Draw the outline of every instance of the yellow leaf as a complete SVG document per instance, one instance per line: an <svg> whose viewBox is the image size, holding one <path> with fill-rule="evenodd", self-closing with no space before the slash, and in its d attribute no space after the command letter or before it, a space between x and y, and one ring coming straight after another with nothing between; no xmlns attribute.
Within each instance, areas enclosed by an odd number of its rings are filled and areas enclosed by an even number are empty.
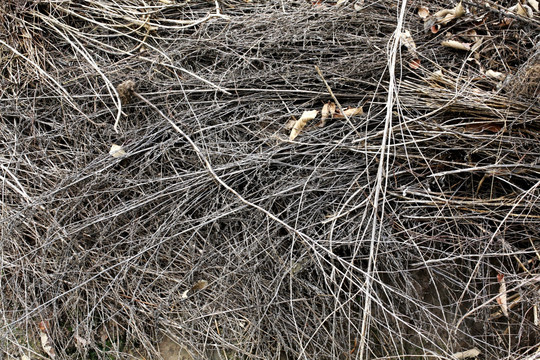
<svg viewBox="0 0 540 360"><path fill-rule="evenodd" d="M310 120L312 120L317 116L318 112L318 110L313 110L311 111L304 111L301 117L295 123L291 131L289 138L291 141L295 139Z"/></svg>
<svg viewBox="0 0 540 360"><path fill-rule="evenodd" d="M539 11L539 4L537 0L528 0L528 4L536 11Z"/></svg>

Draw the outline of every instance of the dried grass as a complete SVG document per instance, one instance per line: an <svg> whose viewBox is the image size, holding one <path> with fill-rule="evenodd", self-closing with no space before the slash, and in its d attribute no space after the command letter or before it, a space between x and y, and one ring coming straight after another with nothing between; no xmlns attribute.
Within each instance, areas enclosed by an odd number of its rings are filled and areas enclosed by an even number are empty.
<svg viewBox="0 0 540 360"><path fill-rule="evenodd" d="M498 8L463 2L469 13L432 34L415 12L419 2L348 2L343 6L297 1L118 1L9 0L0 5L1 82L0 109L2 212L0 255L0 351L14 357L40 352L38 323L44 321L58 358L158 357L158 345L165 335L186 347L193 357L203 359L216 349L222 358L299 359L452 358L452 354L477 348L485 359L532 359L538 351L539 262L540 258L540 157L538 85L538 13L530 19L512 15L509 26L502 10L513 5L505 2ZM365 116L330 120L321 129L309 124L293 142L285 125L308 110L318 110L334 96L341 106L364 107ZM439 46L449 33L462 36L473 27L485 40L475 54ZM505 275L510 317L504 317L497 303L499 274ZM400 31L411 32L418 54L410 54L398 43ZM508 74L504 82L484 76L486 69ZM428 4L433 12L453 5L434 0ZM112 144L122 146L126 156L109 156ZM410 69L411 55L418 55L422 66Z"/></svg>

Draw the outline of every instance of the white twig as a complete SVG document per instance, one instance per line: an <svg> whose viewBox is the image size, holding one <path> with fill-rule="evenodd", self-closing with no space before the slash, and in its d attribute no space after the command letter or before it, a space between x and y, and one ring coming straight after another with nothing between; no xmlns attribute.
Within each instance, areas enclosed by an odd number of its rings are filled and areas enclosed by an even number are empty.
<svg viewBox="0 0 540 360"><path fill-rule="evenodd" d="M370 250L365 285L365 297L360 334L359 359L363 360L365 354L371 314L371 305L372 297L370 293L375 274L373 272L376 261L378 244L377 240L380 239L382 224L378 224L379 200L383 191L383 182L386 178L387 171L385 169L388 165L385 159L388 156L387 151L387 142L389 141L390 131L392 126L393 106L397 99L396 88L395 69L398 51L400 44L400 36L407 6L407 0L402 1L401 9L395 31L392 37L392 44L389 55L388 64L389 78L388 93L386 105L386 115L382 141L381 142L379 164L376 181L375 192L373 198L373 208L371 225L372 229L370 240ZM380 211L381 211L380 221L382 222L384 209L384 200ZM396 99L393 98L396 94Z"/></svg>

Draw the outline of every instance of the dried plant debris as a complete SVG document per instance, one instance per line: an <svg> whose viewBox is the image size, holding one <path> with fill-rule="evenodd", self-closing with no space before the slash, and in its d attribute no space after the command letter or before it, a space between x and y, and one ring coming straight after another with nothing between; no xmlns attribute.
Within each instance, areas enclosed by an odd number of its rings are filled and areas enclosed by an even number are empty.
<svg viewBox="0 0 540 360"><path fill-rule="evenodd" d="M454 20L458 19L465 15L466 12L464 7L460 1L456 6L450 9L442 9L431 15L428 7L424 6L420 6L417 11L418 16L424 21L425 27L426 29L430 28L433 33L437 33L442 27L448 24Z"/></svg>
<svg viewBox="0 0 540 360"><path fill-rule="evenodd" d="M532 359L538 351L540 248L540 135L538 15L536 1L426 1L410 3L403 14L395 1L255 1L235 0L201 1L158 0L150 1L30 1L0 0L0 142L1 218L0 265L0 357L68 359L190 357L194 359L230 358L287 359L398 359L402 358L487 359Z"/></svg>
<svg viewBox="0 0 540 360"><path fill-rule="evenodd" d="M446 40L441 42L442 47L443 46L448 47L459 50L469 51L473 48L471 43L467 43L461 42L454 40Z"/></svg>
<svg viewBox="0 0 540 360"><path fill-rule="evenodd" d="M124 150L122 146L114 144L112 144L110 149L109 152L109 153L112 157L117 158L123 157L127 155L126 151Z"/></svg>
<svg viewBox="0 0 540 360"><path fill-rule="evenodd" d="M117 86L117 90L118 92L123 105L125 105L129 103L133 97L134 95L136 84L133 80L126 80Z"/></svg>
<svg viewBox="0 0 540 360"><path fill-rule="evenodd" d="M52 340L50 336L51 332L51 326L49 321L44 320L39 323L39 334L42 348L45 353L52 359L56 359L56 354Z"/></svg>
<svg viewBox="0 0 540 360"><path fill-rule="evenodd" d="M291 141L295 139L300 133L305 126L306 126L308 122L314 119L318 115L319 111L317 110L312 110L310 111L304 111L301 117L297 120L295 122L292 128L289 138Z"/></svg>

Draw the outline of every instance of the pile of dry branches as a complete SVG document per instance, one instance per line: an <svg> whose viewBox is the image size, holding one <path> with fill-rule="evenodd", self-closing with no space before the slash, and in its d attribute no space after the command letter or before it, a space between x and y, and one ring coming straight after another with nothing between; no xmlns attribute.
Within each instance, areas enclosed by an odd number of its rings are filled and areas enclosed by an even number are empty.
<svg viewBox="0 0 540 360"><path fill-rule="evenodd" d="M2 204L0 255L0 354L20 358L164 358L164 342L176 342L192 358L326 359L427 358L532 359L539 354L540 222L540 74L539 14L534 1L466 1L460 3L375 1L244 1L118 0L114 1L10 0L0 3L0 113ZM305 111L316 117L297 127Z"/></svg>

